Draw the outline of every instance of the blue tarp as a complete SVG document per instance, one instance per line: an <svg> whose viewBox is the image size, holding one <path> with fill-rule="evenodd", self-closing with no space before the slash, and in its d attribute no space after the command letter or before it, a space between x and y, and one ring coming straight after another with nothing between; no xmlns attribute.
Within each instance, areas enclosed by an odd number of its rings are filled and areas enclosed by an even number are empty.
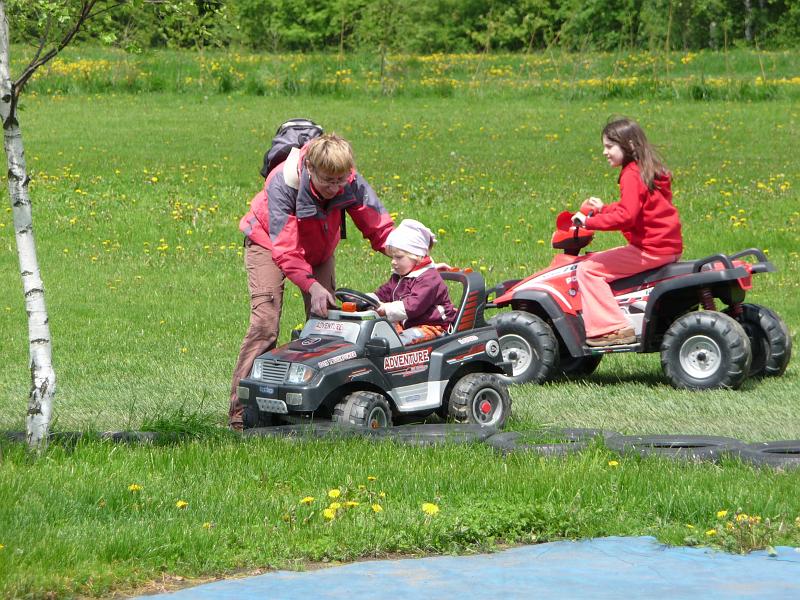
<svg viewBox="0 0 800 600"><path fill-rule="evenodd" d="M629 598L710 599L800 599L800 549L779 546L776 557L761 551L743 555L734 555L703 548L667 547L651 537L610 537L582 541L565 541L518 547L491 554L464 556L439 556L415 559L365 561L305 572L276 571L253 577L223 580L152 597L176 600L189 598L198 600L303 598L380 599L429 599L546 598L594 600Z"/></svg>

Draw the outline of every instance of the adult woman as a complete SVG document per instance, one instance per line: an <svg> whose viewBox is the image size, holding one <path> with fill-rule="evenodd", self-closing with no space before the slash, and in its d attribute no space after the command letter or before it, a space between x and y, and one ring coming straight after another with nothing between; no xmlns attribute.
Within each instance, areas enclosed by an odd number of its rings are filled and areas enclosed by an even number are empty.
<svg viewBox="0 0 800 600"><path fill-rule="evenodd" d="M307 314L326 316L328 307L334 305L335 271L334 252L340 240L340 224L345 210L375 250L383 252L386 238L393 229L392 219L369 184L356 171L352 149L348 141L330 132L312 140L299 150L294 149L286 160L268 173L263 190L252 199L250 211L240 220L240 229L245 235L245 263L251 300L250 324L240 349L232 380L229 414L230 427L237 430L243 429L243 407L237 398L236 389L240 380L248 376L255 358L275 346L278 336L285 277L302 291Z"/></svg>

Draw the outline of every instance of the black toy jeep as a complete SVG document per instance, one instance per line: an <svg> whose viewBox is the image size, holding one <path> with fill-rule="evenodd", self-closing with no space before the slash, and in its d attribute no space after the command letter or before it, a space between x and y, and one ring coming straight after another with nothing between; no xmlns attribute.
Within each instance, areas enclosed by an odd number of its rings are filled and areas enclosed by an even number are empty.
<svg viewBox="0 0 800 600"><path fill-rule="evenodd" d="M462 283L463 293L450 334L407 347L402 344L392 324L375 312L376 302L369 296L351 290L337 289L336 296L343 304L343 310L329 310L327 318L310 317L297 339L261 355L255 360L250 376L239 383L238 396L245 408L245 428L267 426L278 420L290 420L327 418L339 423L371 428L390 427L397 416L425 417L435 412L443 418L501 428L512 410L508 389L501 376L510 374L510 363L503 361L496 330L484 321L485 285L482 275L465 271L446 271L441 274L445 280Z"/></svg>

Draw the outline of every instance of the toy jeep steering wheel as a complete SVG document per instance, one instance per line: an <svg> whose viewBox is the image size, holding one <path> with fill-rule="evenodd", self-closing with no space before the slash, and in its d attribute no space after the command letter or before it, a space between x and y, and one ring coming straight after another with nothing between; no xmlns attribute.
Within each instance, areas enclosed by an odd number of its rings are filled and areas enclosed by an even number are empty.
<svg viewBox="0 0 800 600"><path fill-rule="evenodd" d="M339 288L334 293L335 297L342 302L353 302L358 310L376 309L380 306L380 302L364 293L347 288Z"/></svg>

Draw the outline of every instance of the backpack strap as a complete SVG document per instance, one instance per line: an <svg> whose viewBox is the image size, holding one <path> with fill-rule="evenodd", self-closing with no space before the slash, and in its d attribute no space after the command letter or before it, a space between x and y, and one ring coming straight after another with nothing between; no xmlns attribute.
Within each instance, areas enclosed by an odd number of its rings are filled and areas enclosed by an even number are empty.
<svg viewBox="0 0 800 600"><path fill-rule="evenodd" d="M299 172L300 148L292 148L287 158L284 163L283 172L285 183L294 190L299 190Z"/></svg>

